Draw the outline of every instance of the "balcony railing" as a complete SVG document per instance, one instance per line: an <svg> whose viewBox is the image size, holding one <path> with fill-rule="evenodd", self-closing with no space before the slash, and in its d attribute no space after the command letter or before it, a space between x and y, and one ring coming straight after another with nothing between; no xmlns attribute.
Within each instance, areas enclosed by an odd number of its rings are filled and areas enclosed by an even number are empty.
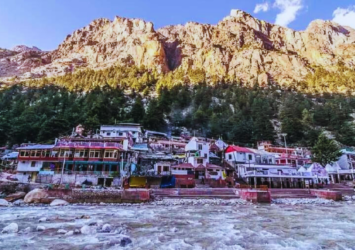
<svg viewBox="0 0 355 250"><path fill-rule="evenodd" d="M292 178L309 177L316 177L316 176L309 172L293 172L289 173L283 172L277 172L269 171L265 170L267 171L248 171L243 174L241 174L245 177L257 176L266 177L287 177Z"/></svg>
<svg viewBox="0 0 355 250"><path fill-rule="evenodd" d="M121 143L113 142L104 142L106 143L98 142L58 142L55 147L58 148L62 147L79 148L106 148L111 147L120 149L124 147L123 146Z"/></svg>

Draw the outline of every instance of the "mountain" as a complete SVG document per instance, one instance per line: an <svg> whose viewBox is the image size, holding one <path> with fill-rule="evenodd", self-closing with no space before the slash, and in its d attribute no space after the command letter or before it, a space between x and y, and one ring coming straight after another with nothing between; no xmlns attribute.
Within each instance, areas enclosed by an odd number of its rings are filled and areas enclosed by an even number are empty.
<svg viewBox="0 0 355 250"><path fill-rule="evenodd" d="M127 66L143 66L148 69L153 69L160 73L165 73L179 69L186 71L191 69L204 71L208 79L215 82L221 80L266 83L271 81L283 85L303 81L307 75L319 68L329 71L335 71L340 64L351 69L355 68L355 30L349 27L345 27L330 21L317 20L312 22L305 31L296 31L256 19L247 13L239 10L233 10L230 15L215 25L190 22L184 25L170 26L155 30L153 24L139 19L132 19L117 17L112 21L103 18L95 20L85 27L75 31L62 42L55 51L48 52L22 47L11 50L0 49L0 79L17 76L24 78L62 75L80 69L101 69L116 65Z"/></svg>

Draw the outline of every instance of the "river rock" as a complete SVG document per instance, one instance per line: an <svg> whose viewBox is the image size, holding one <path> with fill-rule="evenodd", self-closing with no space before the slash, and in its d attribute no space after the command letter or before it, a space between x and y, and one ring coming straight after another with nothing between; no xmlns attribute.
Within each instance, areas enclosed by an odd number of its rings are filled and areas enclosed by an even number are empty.
<svg viewBox="0 0 355 250"><path fill-rule="evenodd" d="M352 199L355 200L355 196L352 196Z"/></svg>
<svg viewBox="0 0 355 250"><path fill-rule="evenodd" d="M124 247L133 242L132 241L130 238L126 237L125 237L121 240L120 245L122 247Z"/></svg>
<svg viewBox="0 0 355 250"><path fill-rule="evenodd" d="M20 206L24 204L25 203L23 199L20 199L15 201L14 200L13 205Z"/></svg>
<svg viewBox="0 0 355 250"><path fill-rule="evenodd" d="M23 198L27 195L26 194L25 192L18 192L11 194L7 196L6 196L5 200L10 201L8 202L12 202Z"/></svg>
<svg viewBox="0 0 355 250"><path fill-rule="evenodd" d="M67 232L67 231L63 229L60 229L56 232L59 234L66 234Z"/></svg>
<svg viewBox="0 0 355 250"><path fill-rule="evenodd" d="M106 224L102 226L102 231L105 232L109 232L113 229L112 228L110 224Z"/></svg>
<svg viewBox="0 0 355 250"><path fill-rule="evenodd" d="M24 229L23 232L26 233L30 233L31 231L31 227L28 227Z"/></svg>
<svg viewBox="0 0 355 250"><path fill-rule="evenodd" d="M38 231L44 231L46 228L44 226L38 225L36 229Z"/></svg>
<svg viewBox="0 0 355 250"><path fill-rule="evenodd" d="M50 206L64 206L69 204L67 201L59 199L57 199L53 200L50 204Z"/></svg>
<svg viewBox="0 0 355 250"><path fill-rule="evenodd" d="M9 202L4 199L0 199L0 207L3 206L9 206Z"/></svg>
<svg viewBox="0 0 355 250"><path fill-rule="evenodd" d="M44 199L48 197L48 196L47 192L43 189L42 189L36 188L38 189L35 189L26 194L24 201L27 203L40 203L42 198L43 199Z"/></svg>
<svg viewBox="0 0 355 250"><path fill-rule="evenodd" d="M39 219L38 222L43 222L47 221L47 218L45 217L43 217Z"/></svg>
<svg viewBox="0 0 355 250"><path fill-rule="evenodd" d="M11 223L2 230L2 233L17 233L18 231L18 224L16 223Z"/></svg>
<svg viewBox="0 0 355 250"><path fill-rule="evenodd" d="M95 233L95 229L96 228L92 227L86 225L84 226L80 229L81 234L85 234L87 235Z"/></svg>
<svg viewBox="0 0 355 250"><path fill-rule="evenodd" d="M67 231L69 232L65 233L65 236L72 236L74 233L74 231Z"/></svg>
<svg viewBox="0 0 355 250"><path fill-rule="evenodd" d="M82 232L78 229L75 229L74 232L74 234L80 234Z"/></svg>

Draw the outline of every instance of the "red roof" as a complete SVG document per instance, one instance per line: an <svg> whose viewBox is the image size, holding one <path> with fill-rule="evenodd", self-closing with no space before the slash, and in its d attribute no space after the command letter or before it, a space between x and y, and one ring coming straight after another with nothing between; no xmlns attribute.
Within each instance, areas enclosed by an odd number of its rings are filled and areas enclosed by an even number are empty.
<svg viewBox="0 0 355 250"><path fill-rule="evenodd" d="M235 152L249 153L253 153L252 151L246 148L232 145L233 146L228 146L226 149L226 153Z"/></svg>

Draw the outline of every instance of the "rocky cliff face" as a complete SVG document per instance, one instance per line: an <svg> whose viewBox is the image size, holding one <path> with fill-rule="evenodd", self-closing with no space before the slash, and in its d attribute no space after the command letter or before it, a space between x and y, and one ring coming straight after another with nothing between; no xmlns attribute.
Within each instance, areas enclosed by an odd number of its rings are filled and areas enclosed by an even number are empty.
<svg viewBox="0 0 355 250"><path fill-rule="evenodd" d="M98 19L67 37L57 50L50 52L43 52L36 48L19 47L13 50L0 50L0 77L22 76L29 77L38 77L64 74L82 68L91 68L98 69L116 65L129 65L144 66L149 69L155 69L163 73L180 68L185 70L194 69L203 69L210 79L241 80L245 82L258 82L262 84L273 81L283 84L300 81L317 66L331 71L338 63L342 63L351 68L355 67L355 30L348 27L344 27L332 22L319 20L312 22L306 30L300 32L261 21L242 11L234 10L231 14L216 25L201 24L190 22L185 25L170 26L155 30L152 23L137 19L129 19L117 17L112 21L105 19Z"/></svg>

